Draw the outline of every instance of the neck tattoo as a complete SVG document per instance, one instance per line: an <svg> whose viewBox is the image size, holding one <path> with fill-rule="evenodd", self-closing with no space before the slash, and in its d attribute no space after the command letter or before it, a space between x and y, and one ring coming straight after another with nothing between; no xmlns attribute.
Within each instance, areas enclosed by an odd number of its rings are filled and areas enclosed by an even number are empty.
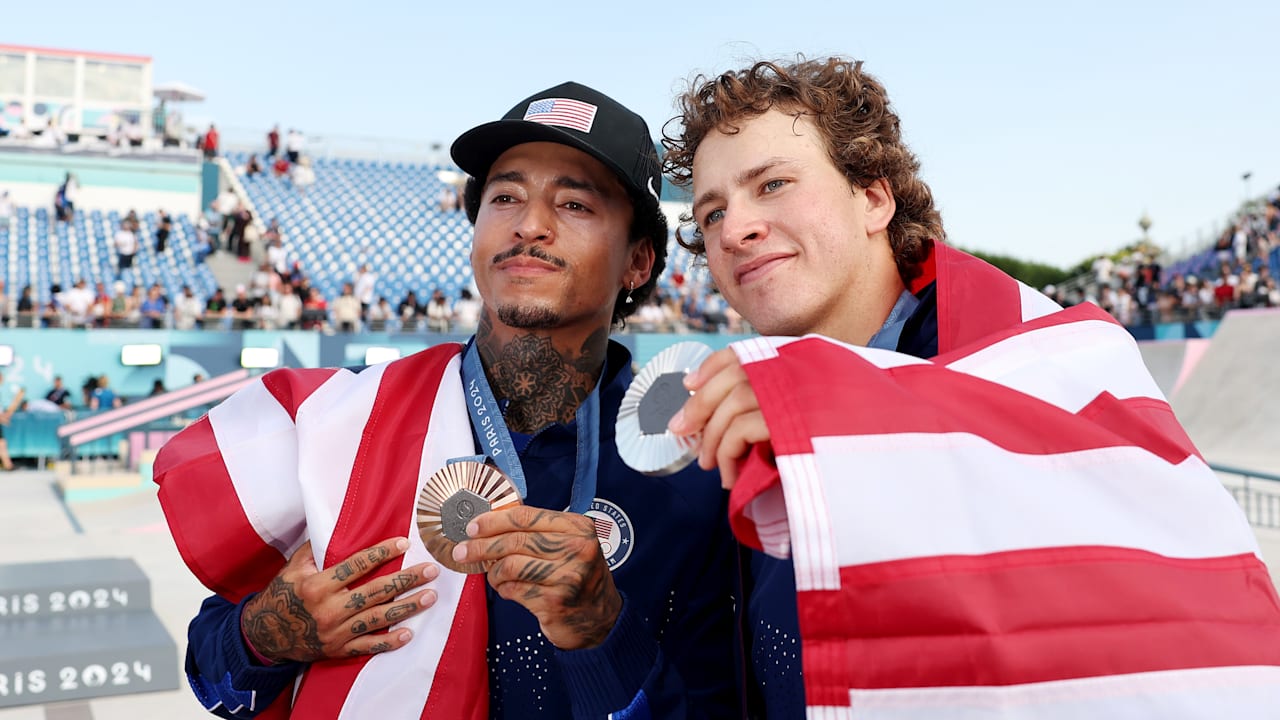
<svg viewBox="0 0 1280 720"><path fill-rule="evenodd" d="M475 340L495 399L508 403L503 417L512 431L530 434L555 422L567 423L573 420L577 409L590 393L602 369L607 345L608 331L603 328L590 336L577 351L563 352L556 348L549 336L530 331L513 335L505 341L497 339L487 314L482 316Z"/></svg>

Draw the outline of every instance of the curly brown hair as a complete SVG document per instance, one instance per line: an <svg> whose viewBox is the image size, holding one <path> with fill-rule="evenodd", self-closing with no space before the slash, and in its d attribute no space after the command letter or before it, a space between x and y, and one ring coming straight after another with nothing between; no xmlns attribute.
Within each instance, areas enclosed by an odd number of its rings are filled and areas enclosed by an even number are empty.
<svg viewBox="0 0 1280 720"><path fill-rule="evenodd" d="M776 108L785 112L808 115L819 129L832 162L852 184L864 189L880 178L886 179L897 204L887 232L901 278L908 284L921 272L919 267L927 255L927 240L945 240L945 233L929 187L917 175L921 164L901 139L900 122L880 81L862 71L862 62L833 57L822 60L807 60L801 55L792 63L761 61L744 70L727 72L717 77L698 75L678 101L682 113L664 126L664 170L678 187L691 186L694 157L701 143L713 130L732 135L739 130L738 124ZM679 243L697 255L706 253L701 232L695 227L691 239L677 233ZM675 121L681 124L674 135L667 131ZM683 223L694 222L691 213L680 217Z"/></svg>

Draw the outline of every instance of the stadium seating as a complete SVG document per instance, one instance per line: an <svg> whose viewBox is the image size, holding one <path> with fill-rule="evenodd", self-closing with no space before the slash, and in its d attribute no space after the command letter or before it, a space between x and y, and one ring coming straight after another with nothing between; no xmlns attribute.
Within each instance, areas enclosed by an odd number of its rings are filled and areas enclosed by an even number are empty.
<svg viewBox="0 0 1280 720"><path fill-rule="evenodd" d="M56 284L65 290L82 278L92 285L100 281L109 286L115 281L117 261L113 240L121 216L118 212L78 211L70 223L56 223L50 209L18 207L10 228L0 224L0 276L5 282L5 292L16 300L23 287L30 285L36 302L42 306L51 300L51 287ZM139 249L132 267L119 276L129 291L136 285L147 287L158 281L170 297L178 296L183 285L190 285L197 294L208 297L216 286L213 274L204 264L197 261L198 244L191 220L185 215L173 217L171 233L165 253L158 254L153 250L157 216L152 213L140 214Z"/></svg>

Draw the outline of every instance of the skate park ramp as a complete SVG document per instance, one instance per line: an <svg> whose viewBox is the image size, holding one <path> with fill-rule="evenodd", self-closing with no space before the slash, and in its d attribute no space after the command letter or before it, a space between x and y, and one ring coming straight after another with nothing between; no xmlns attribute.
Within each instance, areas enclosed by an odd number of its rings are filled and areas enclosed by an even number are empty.
<svg viewBox="0 0 1280 720"><path fill-rule="evenodd" d="M1184 380L1169 396L1173 409L1205 459L1210 462L1280 476L1280 363L1280 309L1235 310L1227 314L1203 353ZM1160 352L1172 352L1157 348L1152 372L1168 375L1167 358L1159 358Z"/></svg>
<svg viewBox="0 0 1280 720"><path fill-rule="evenodd" d="M1205 338L1143 341L1138 343L1142 357L1158 386L1167 398L1171 398L1186 381L1210 344L1210 340Z"/></svg>

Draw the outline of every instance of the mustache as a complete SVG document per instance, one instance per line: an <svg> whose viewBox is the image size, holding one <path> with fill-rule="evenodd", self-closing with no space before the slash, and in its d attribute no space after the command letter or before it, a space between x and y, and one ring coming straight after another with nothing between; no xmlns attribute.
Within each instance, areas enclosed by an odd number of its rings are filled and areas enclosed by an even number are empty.
<svg viewBox="0 0 1280 720"><path fill-rule="evenodd" d="M550 263L562 269L568 265L564 260L547 253L535 244L519 244L494 256L491 262L495 265L519 256L525 255L541 261Z"/></svg>

